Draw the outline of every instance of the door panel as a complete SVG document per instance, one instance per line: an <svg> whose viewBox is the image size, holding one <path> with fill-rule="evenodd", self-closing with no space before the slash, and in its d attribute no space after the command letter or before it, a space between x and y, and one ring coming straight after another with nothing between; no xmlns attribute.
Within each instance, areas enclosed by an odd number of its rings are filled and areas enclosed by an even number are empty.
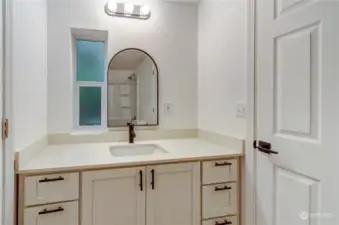
<svg viewBox="0 0 339 225"><path fill-rule="evenodd" d="M312 2L312 0L311 1L309 0L274 0L275 2L275 16L276 18L283 15L284 14L299 8L300 7L301 7L305 4Z"/></svg>
<svg viewBox="0 0 339 225"><path fill-rule="evenodd" d="M318 212L320 209L319 199L318 199L320 188L320 182L296 173L277 167L274 174L275 178L276 185L274 190L276 201L276 219L277 223L281 225L298 224L302 224L311 221L307 221L308 213L311 212Z"/></svg>
<svg viewBox="0 0 339 225"><path fill-rule="evenodd" d="M82 221L82 225L108 225L112 224L135 225L145 225L145 186L142 191L140 185L140 171L145 172L144 166L139 168L135 168L117 169L87 172L83 172L82 187ZM142 184L145 184L145 176L142 176L143 180Z"/></svg>
<svg viewBox="0 0 339 225"><path fill-rule="evenodd" d="M274 80L275 84L274 101L274 119L275 133L278 135L287 135L297 137L304 137L313 139L318 138L319 98L318 88L319 82L319 23L311 26L296 30L282 36L275 38L275 75Z"/></svg>
<svg viewBox="0 0 339 225"><path fill-rule="evenodd" d="M272 150L278 151L279 155L268 155L259 151L257 157L257 204L256 221L257 225L331 225L339 224L339 196L336 191L339 187L339 178L332 172L339 170L337 161L339 154L337 150L339 146L339 122L338 118L339 112L339 60L339 27L336 23L339 19L339 1L276 0L272 1L262 0L257 0L256 69L257 79L257 109L256 113L257 139L272 143Z"/></svg>
<svg viewBox="0 0 339 225"><path fill-rule="evenodd" d="M200 163L185 163L181 164L162 165L151 167L147 167L147 208L146 213L147 211L146 221L147 225L200 225L200 218ZM152 178L152 172L154 169L154 180ZM154 189L152 187L151 182L154 181Z"/></svg>

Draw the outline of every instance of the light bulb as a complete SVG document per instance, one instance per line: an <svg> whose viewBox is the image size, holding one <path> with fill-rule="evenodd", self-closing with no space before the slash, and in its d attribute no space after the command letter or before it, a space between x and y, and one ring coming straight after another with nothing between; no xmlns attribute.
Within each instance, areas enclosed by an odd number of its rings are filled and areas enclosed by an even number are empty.
<svg viewBox="0 0 339 225"><path fill-rule="evenodd" d="M132 14L134 10L134 5L132 4L127 4L125 5L125 9L124 9L126 14Z"/></svg>
<svg viewBox="0 0 339 225"><path fill-rule="evenodd" d="M112 0L108 2L107 7L107 8L110 12L115 13L117 9L117 3L113 0Z"/></svg>
<svg viewBox="0 0 339 225"><path fill-rule="evenodd" d="M148 16L150 14L150 10L149 6L145 5L146 6L142 6L140 11L141 15L146 16Z"/></svg>

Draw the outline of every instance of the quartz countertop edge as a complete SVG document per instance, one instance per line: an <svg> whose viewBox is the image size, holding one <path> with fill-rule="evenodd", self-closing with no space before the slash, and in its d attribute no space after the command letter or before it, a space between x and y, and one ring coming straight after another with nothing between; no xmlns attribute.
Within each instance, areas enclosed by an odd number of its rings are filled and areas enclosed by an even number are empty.
<svg viewBox="0 0 339 225"><path fill-rule="evenodd" d="M28 175L32 174L55 173L79 171L102 169L108 169L120 167L130 167L170 163L176 163L193 161L221 159L238 157L243 156L242 150L234 150L199 139L196 138L192 139L184 139L141 141L135 144L155 144L167 151L167 153L159 154L137 156L119 157L112 157L108 149L112 146L119 146L130 145L125 142L97 143L71 144L65 145L52 145L48 146L24 165L18 168L17 174Z"/></svg>

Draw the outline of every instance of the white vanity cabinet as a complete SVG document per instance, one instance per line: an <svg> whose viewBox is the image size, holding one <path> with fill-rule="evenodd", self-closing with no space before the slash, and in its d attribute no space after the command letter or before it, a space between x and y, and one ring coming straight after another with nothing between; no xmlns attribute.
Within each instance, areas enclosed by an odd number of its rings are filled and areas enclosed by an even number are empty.
<svg viewBox="0 0 339 225"><path fill-rule="evenodd" d="M107 221L111 221L111 224L138 225L171 225L176 224L187 225L198 224L200 220L200 163L184 163L182 164L174 164L144 167L105 170L85 172L82 173L82 186L81 217L82 225L94 225L107 224Z"/></svg>
<svg viewBox="0 0 339 225"><path fill-rule="evenodd" d="M240 157L228 157L208 160L201 160L160 164L152 163L140 166L136 163L133 167L113 168L94 170L81 170L58 173L57 171L51 173L33 174L19 174L18 179L18 200L17 221L16 225L105 225L110 224L133 225L241 225L240 216Z"/></svg>

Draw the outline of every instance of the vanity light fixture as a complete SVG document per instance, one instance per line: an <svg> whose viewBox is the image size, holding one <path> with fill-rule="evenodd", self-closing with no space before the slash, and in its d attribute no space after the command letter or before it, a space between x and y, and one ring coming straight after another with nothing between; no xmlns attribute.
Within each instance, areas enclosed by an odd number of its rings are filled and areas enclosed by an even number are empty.
<svg viewBox="0 0 339 225"><path fill-rule="evenodd" d="M117 3L116 2L111 0L111 2L110 0L107 4L107 10L108 10L113 13L115 13L117 10Z"/></svg>
<svg viewBox="0 0 339 225"><path fill-rule="evenodd" d="M132 4L125 4L125 6L124 10L126 14L131 15L133 14L134 9L134 5Z"/></svg>
<svg viewBox="0 0 339 225"><path fill-rule="evenodd" d="M141 19L145 20L149 19L151 15L151 11L149 6L145 5L137 5L130 3L121 3L117 2L114 0L109 0L111 1L107 2L104 8L106 13L110 16L124 17L128 18Z"/></svg>
<svg viewBox="0 0 339 225"><path fill-rule="evenodd" d="M140 10L141 15L146 16L148 16L150 14L150 10L149 6L145 5L141 7Z"/></svg>

